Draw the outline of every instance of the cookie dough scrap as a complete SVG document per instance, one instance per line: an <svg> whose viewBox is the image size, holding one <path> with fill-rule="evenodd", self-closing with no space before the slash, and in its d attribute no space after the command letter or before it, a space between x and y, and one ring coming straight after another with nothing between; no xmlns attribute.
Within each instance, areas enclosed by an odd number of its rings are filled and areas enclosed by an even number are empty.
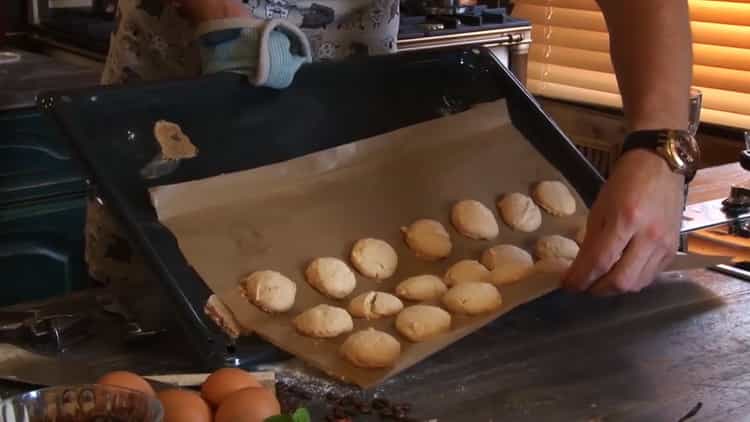
<svg viewBox="0 0 750 422"><path fill-rule="evenodd" d="M540 260L552 258L560 258L570 260L574 260L579 252L579 247L576 242L568 238L558 235L553 235L540 238L537 242L535 248L535 254Z"/></svg>
<svg viewBox="0 0 750 422"><path fill-rule="evenodd" d="M356 278L353 272L345 262L337 258L329 257L315 258L308 266L305 272L306 279L311 286L326 296L336 299L342 299L349 295L356 288Z"/></svg>
<svg viewBox="0 0 750 422"><path fill-rule="evenodd" d="M372 328L368 328L354 333L349 336L340 347L339 352L345 359L355 366L368 369L383 368L392 367L400 355L401 351L401 346L398 340L389 334Z"/></svg>
<svg viewBox="0 0 750 422"><path fill-rule="evenodd" d="M237 321L234 314L218 296L212 294L208 299L204 307L204 313L226 334L233 339L237 339L238 337L251 334L252 330L246 329Z"/></svg>
<svg viewBox="0 0 750 422"><path fill-rule="evenodd" d="M395 323L396 328L400 334L413 342L422 342L442 333L447 332L450 328L452 319L451 315L440 307L427 305L415 305L405 308L397 317Z"/></svg>
<svg viewBox="0 0 750 422"><path fill-rule="evenodd" d="M452 265L446 272L444 278L445 282L449 287L460 283L469 282L484 282L489 280L490 272L483 264L476 260L464 259Z"/></svg>
<svg viewBox="0 0 750 422"><path fill-rule="evenodd" d="M347 311L341 308L324 304L320 304L305 311L298 315L292 322L299 333L309 337L320 338L332 338L353 330L353 320Z"/></svg>
<svg viewBox="0 0 750 422"><path fill-rule="evenodd" d="M349 305L349 312L355 317L360 318L364 318L368 320L373 320L391 316L400 312L403 308L403 304L399 298L391 294L383 292L372 291L361 294L352 299Z"/></svg>
<svg viewBox="0 0 750 422"><path fill-rule="evenodd" d="M566 185L559 181L542 181L535 186L532 196L535 202L543 209L553 216L569 216L574 214L576 210L576 201L572 194Z"/></svg>
<svg viewBox="0 0 750 422"><path fill-rule="evenodd" d="M452 222L457 231L468 238L479 240L491 239L497 237L499 233L499 227L496 219L492 211L479 201L473 200L463 200L456 203L453 207L451 215Z"/></svg>
<svg viewBox="0 0 750 422"><path fill-rule="evenodd" d="M158 120L154 126L154 136L160 145L163 158L169 160L185 159L197 156L199 150L192 143L189 137L184 133L179 125L175 123L163 120Z"/></svg>
<svg viewBox="0 0 750 422"><path fill-rule="evenodd" d="M499 309L502 304L502 298L496 287L488 283L469 282L459 284L449 289L443 297L442 302L446 309L455 314L462 314L472 316L491 312Z"/></svg>
<svg viewBox="0 0 750 422"><path fill-rule="evenodd" d="M240 281L240 288L243 296L253 304L262 310L269 313L278 313L285 312L291 309L294 305L297 287L295 283L279 272L267 270L254 272Z"/></svg>
<svg viewBox="0 0 750 422"><path fill-rule="evenodd" d="M419 275L407 278L398 284L395 289L396 294L402 299L414 301L431 301L439 298L447 291L447 287L440 277L433 275L426 274L424 275Z"/></svg>
<svg viewBox="0 0 750 422"><path fill-rule="evenodd" d="M438 221L430 219L419 219L407 227L400 228L404 234L406 243L415 253L420 258L427 260L438 260L449 256L452 250L452 244L449 233L443 225Z"/></svg>
<svg viewBox="0 0 750 422"><path fill-rule="evenodd" d="M510 227L515 230L528 233L536 231L541 225L542 221L542 216L539 208L530 197L520 193L511 193L503 196L498 202L497 207L503 221Z"/></svg>
<svg viewBox="0 0 750 422"><path fill-rule="evenodd" d="M532 256L526 251L514 245L506 244L501 244L492 247L485 250L481 258L481 263L491 270L488 281L497 286L519 281L529 274L535 265Z"/></svg>
<svg viewBox="0 0 750 422"><path fill-rule="evenodd" d="M350 256L352 264L363 276L379 280L383 280L389 278L395 273L398 263L398 256L393 247L383 240L372 238L365 238L357 241L353 247Z"/></svg>

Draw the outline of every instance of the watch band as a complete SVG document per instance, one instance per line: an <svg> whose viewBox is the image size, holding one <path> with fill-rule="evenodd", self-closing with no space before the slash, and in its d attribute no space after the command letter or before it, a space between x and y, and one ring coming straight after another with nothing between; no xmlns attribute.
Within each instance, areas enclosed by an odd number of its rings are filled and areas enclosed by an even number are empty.
<svg viewBox="0 0 750 422"><path fill-rule="evenodd" d="M661 146L660 137L666 130L641 130L629 133L626 137L622 149L622 153L636 149L642 149L655 150Z"/></svg>
<svg viewBox="0 0 750 422"><path fill-rule="evenodd" d="M663 147L662 135L669 130L665 129L657 129L655 130L641 130L632 132L627 135L624 142L621 154L637 149L643 149L650 150L657 154L658 148ZM687 171L684 175L686 184L690 183L695 176L695 170L691 171Z"/></svg>

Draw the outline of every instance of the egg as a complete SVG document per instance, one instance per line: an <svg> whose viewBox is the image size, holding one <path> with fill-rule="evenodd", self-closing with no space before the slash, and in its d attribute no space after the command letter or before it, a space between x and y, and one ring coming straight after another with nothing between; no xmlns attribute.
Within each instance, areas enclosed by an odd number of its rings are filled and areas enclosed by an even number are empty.
<svg viewBox="0 0 750 422"><path fill-rule="evenodd" d="M216 371L209 376L204 382L201 388L201 394L205 400L215 407L218 407L225 398L237 391L252 387L261 387L261 385L254 376L250 373L241 369L233 368L224 368Z"/></svg>
<svg viewBox="0 0 750 422"><path fill-rule="evenodd" d="M272 416L279 415L281 411L279 402L270 390L260 387L252 387L235 392L223 400L216 413L215 418L215 422L262 422L266 419Z"/></svg>
<svg viewBox="0 0 750 422"><path fill-rule="evenodd" d="M115 372L110 372L101 377L97 382L98 384L114 386L139 391L151 396L155 396L155 393L152 387L145 379L134 373L125 371L113 371Z"/></svg>
<svg viewBox="0 0 750 422"><path fill-rule="evenodd" d="M163 422L212 422L212 412L210 406L201 397L198 393L192 391L180 389L168 389L158 393L157 398L161 401L164 411L164 417Z"/></svg>

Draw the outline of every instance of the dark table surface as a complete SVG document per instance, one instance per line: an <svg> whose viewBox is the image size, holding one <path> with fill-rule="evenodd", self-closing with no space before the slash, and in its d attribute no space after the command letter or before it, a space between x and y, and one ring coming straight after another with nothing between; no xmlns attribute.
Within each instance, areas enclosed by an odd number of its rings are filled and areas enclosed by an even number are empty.
<svg viewBox="0 0 750 422"><path fill-rule="evenodd" d="M502 420L525 421L677 421L699 402L703 405L695 420L706 421L747 420L750 409L750 329L750 287L747 283L705 270L672 275L641 294L603 300L555 293L519 309L370 392L400 401L412 402L416 416L444 421L479 421ZM110 329L102 328L98 339L68 352L66 358L85 359L101 371L124 367L144 373L201 371L181 350L183 344L177 330L150 344L130 347L118 342ZM6 395L29 388L18 384L0 383L0 394ZM75 306L94 306L81 299Z"/></svg>

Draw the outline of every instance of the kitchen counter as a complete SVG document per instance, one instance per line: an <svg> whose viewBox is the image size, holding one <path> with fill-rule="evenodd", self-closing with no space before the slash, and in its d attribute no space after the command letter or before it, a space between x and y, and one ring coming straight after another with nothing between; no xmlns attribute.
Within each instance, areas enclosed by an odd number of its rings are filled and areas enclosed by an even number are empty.
<svg viewBox="0 0 750 422"><path fill-rule="evenodd" d="M417 418L436 418L440 421L677 421L700 403L696 419L702 421L723 421L746 420L750 410L750 367L750 295L750 284L705 269L670 276L638 295L601 299L555 293L520 308L370 392L401 402L410 402ZM180 339L167 337L145 349L98 348L100 357L90 349L79 353L104 369L119 366L144 371L197 370L174 351L180 348ZM702 170L695 183L696 192L711 184L711 172L722 173L726 168ZM0 392L8 393L22 389L17 385L0 383Z"/></svg>
<svg viewBox="0 0 750 422"><path fill-rule="evenodd" d="M95 85L99 82L100 74L99 70L81 67L61 62L45 56L18 49L0 47L0 51L5 51L20 55L19 61L0 65L0 111L34 107L37 95L41 92L51 90L76 88Z"/></svg>

